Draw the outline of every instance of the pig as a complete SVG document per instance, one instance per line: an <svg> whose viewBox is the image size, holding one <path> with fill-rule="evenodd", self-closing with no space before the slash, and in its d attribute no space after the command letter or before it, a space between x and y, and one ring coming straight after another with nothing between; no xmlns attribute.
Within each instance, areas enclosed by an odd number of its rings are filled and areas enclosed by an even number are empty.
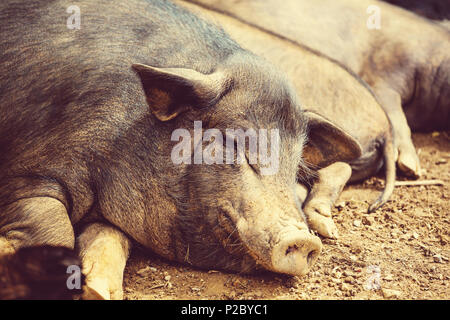
<svg viewBox="0 0 450 320"><path fill-rule="evenodd" d="M351 169L343 163L336 163L331 167L320 171L311 191L311 196L304 203L304 209L312 229L324 237L337 238L338 234L337 229L331 219L331 209L347 181L360 181L374 174L385 164L387 178L384 192L380 198L369 207L369 212L374 211L388 200L394 188L395 178L395 156L390 122L370 88L355 75L322 55L258 29L228 16L185 1L175 2L223 27L227 33L243 47L265 58L280 68L293 83L305 109L313 111L328 119L355 138L361 149L361 157L350 162ZM323 161L334 162L333 159L308 159L312 154L305 151L305 159L317 164ZM367 125L360 126L361 122ZM299 197L306 200L304 196Z"/></svg>
<svg viewBox="0 0 450 320"><path fill-rule="evenodd" d="M358 0L320 0L316 1L300 0L288 0L281 3L274 0L261 1L255 0L193 0L191 1L230 15L268 32L298 44L302 44L311 49L320 52L350 69L370 85L389 117L393 125L398 167L405 174L416 178L420 177L420 164L411 137L411 130L444 130L450 128L450 33L446 29L399 8L380 1ZM373 22L379 18L380 28Z"/></svg>
<svg viewBox="0 0 450 320"><path fill-rule="evenodd" d="M315 174L303 162L303 149L322 158L345 162L360 157L361 149L350 135L318 114L302 109L294 89L283 73L266 60L242 48L221 29L172 3L161 0L135 0L123 1L83 0L76 3L80 18L78 27L71 24L77 16L66 17L73 2L66 0L8 0L0 2L0 65L4 71L0 75L0 252L10 247L14 252L28 246L53 246L76 250L81 260L86 278L86 297L118 299L123 297L122 280L125 264L134 242L170 260L202 268L244 273L262 269L290 275L304 275L316 261L322 247L320 238L311 233L297 190L299 180L310 180ZM174 131L180 129L191 134L196 121L202 123L202 130L251 129L277 129L279 140L269 140L269 144L278 145L278 171L263 176L264 163L249 164L245 148L240 162L234 157L230 164L196 164L191 162L173 163ZM208 143L201 139L187 146L194 150ZM232 147L238 139L231 137Z"/></svg>

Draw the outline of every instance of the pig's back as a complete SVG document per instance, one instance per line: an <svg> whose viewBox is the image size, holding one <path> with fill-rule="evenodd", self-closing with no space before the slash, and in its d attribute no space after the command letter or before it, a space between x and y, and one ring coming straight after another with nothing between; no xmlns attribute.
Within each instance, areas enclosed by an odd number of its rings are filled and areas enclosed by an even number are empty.
<svg viewBox="0 0 450 320"><path fill-rule="evenodd" d="M108 140L121 133L112 124L119 123L124 130L149 112L140 82L130 66L135 62L152 65L191 68L208 73L239 47L220 30L209 25L167 1L153 1L137 0L117 1L85 0L76 2L81 14L81 28L72 30L67 27L67 19L71 16L65 10L75 3L61 0L19 1L7 0L0 3L0 66L3 71L0 75L0 146L3 160L8 155L13 157L36 145L58 141L72 141L78 145L87 145L89 141L101 140L102 133ZM82 132L77 136L83 136L86 141L77 141L76 132Z"/></svg>
<svg viewBox="0 0 450 320"><path fill-rule="evenodd" d="M271 0L261 1L257 0L235 1L211 0L190 0L211 8L215 8L277 35L299 43L323 53L347 66L358 74L366 65L367 56L370 50L381 51L387 42L394 42L401 46L416 50L418 42L422 48L427 48L424 42L432 43L438 39L449 39L446 30L405 10L380 1L358 0L346 0L342 1L328 0L285 0L282 4L277 0ZM367 28L367 22L374 11L367 10L374 5L381 9L381 30ZM410 55L415 54L410 50Z"/></svg>

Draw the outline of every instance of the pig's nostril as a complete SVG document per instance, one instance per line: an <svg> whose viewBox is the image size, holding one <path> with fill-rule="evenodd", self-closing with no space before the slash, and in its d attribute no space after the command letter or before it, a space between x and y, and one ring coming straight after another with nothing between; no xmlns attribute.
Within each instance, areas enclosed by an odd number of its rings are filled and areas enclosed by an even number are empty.
<svg viewBox="0 0 450 320"><path fill-rule="evenodd" d="M285 254L287 255L292 252L294 252L298 250L298 246L294 244L295 245L288 246L288 248L286 250Z"/></svg>
<svg viewBox="0 0 450 320"><path fill-rule="evenodd" d="M271 260L273 271L294 275L299 275L301 276L307 273L317 259L321 251L321 243L319 238L312 235L308 232L304 230L299 230L301 231L294 230L286 236L278 244L273 247Z"/></svg>
<svg viewBox="0 0 450 320"><path fill-rule="evenodd" d="M318 254L319 253L315 250L311 251L310 251L307 256L307 264L310 266L315 259L315 258Z"/></svg>

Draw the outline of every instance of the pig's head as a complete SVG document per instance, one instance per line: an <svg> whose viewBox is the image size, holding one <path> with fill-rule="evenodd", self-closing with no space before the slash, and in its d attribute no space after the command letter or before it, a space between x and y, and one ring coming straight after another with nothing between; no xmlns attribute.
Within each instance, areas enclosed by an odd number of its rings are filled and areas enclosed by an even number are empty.
<svg viewBox="0 0 450 320"><path fill-rule="evenodd" d="M324 165L324 153L329 154L328 159L354 157L354 150L346 134L318 116L311 117L300 109L296 96L290 85L281 74L266 62L257 57L230 57L226 64L207 74L188 69L158 68L141 65L134 66L141 78L149 106L156 117L161 121L174 121L173 130L181 128L190 134L188 148L191 153L185 160L192 163L173 164L181 173L178 180L168 190L178 210L177 223L173 245L176 259L204 268L248 272L257 269L264 269L292 275L304 275L316 260L321 251L321 240L311 233L302 210L302 204L295 194L295 188L298 181L298 172L310 172L302 159L303 150L307 140L309 118L313 120L311 139L307 144L309 152L308 160L314 164ZM195 142L194 121L202 122L203 142ZM247 138L244 148L240 148L239 133L229 131L239 129L254 137L252 146L251 138ZM267 154L260 150L264 141L264 133L267 138ZM204 156L200 163L195 164L196 150ZM182 139L174 141L172 146L179 145ZM167 162L174 161L169 156Z"/></svg>

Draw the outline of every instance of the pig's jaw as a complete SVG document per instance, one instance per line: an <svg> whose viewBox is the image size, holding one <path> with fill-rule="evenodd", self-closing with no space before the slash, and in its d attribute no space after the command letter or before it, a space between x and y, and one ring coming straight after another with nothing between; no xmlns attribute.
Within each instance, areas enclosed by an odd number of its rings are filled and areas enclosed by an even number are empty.
<svg viewBox="0 0 450 320"><path fill-rule="evenodd" d="M178 261L203 269L210 270L220 270L239 273L250 273L257 269L256 261L250 256L237 238L237 233L229 232L229 228L224 228L217 223L217 219L214 223L207 223L205 216L192 214L187 212L181 212L179 219L179 230L182 232L177 232L177 236L174 255Z"/></svg>
<svg viewBox="0 0 450 320"><path fill-rule="evenodd" d="M192 219L194 215L190 214L182 221L185 228L178 241L177 260L206 270L221 270L240 273L250 273L262 269L278 273L301 276L307 273L320 254L322 245L319 238L309 233L308 229L303 229L293 225L282 229L274 235L268 237L270 241L265 241L266 237L250 232L242 226L246 224L242 219L236 223L226 214L221 213L215 210L211 210L208 217L202 215ZM211 216L216 217L207 222Z"/></svg>
<svg viewBox="0 0 450 320"><path fill-rule="evenodd" d="M243 218L233 219L232 215L226 213L227 210L223 210L217 213L218 220L217 227L213 230L218 240L222 243L224 250L237 257L242 257L242 267L240 272L248 272L258 269L263 269L279 273L291 275L301 276L306 274L317 259L322 249L322 245L320 239L310 233L306 225L302 223L293 221L286 226L276 224L272 224L273 229L267 230L254 226Z"/></svg>

